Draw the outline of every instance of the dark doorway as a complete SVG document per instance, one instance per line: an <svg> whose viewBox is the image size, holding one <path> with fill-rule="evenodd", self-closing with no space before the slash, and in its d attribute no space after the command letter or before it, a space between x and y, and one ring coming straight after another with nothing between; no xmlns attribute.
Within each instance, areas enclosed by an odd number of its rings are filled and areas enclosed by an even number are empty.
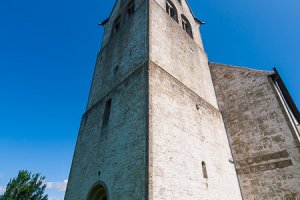
<svg viewBox="0 0 300 200"><path fill-rule="evenodd" d="M89 200L107 200L107 196L106 191L104 187L101 185L99 184L95 186L94 187L89 194L88 199Z"/></svg>

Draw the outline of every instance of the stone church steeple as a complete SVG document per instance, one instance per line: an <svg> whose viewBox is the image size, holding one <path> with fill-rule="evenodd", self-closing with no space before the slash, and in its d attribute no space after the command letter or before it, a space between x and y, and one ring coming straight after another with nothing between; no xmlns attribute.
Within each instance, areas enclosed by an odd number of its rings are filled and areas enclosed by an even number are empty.
<svg viewBox="0 0 300 200"><path fill-rule="evenodd" d="M232 155L229 141L233 142L227 135L222 115L219 109L207 56L204 49L199 28L203 23L194 16L186 0L117 0L109 17L100 24L104 27L104 36L96 64L86 111L82 118L65 198L67 200L80 200L84 199L93 200L174 200L178 199L191 200L207 199L240 200L242 196L235 165L236 156Z"/></svg>
<svg viewBox="0 0 300 200"><path fill-rule="evenodd" d="M232 157L221 114L219 111L207 59L202 42L199 28L202 22L194 17L186 0L119 0L115 4L109 18L102 23L104 30L104 36L96 64L86 112L83 115L71 169L65 200L86 199L136 200L147 199L218 199L226 197L226 199L242 199L234 166L230 161Z"/></svg>

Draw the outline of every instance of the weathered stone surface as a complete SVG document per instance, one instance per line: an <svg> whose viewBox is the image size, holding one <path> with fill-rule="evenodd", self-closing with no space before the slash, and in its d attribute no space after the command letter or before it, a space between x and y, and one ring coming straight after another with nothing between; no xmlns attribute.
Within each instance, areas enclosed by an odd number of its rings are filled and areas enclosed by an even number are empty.
<svg viewBox="0 0 300 200"><path fill-rule="evenodd" d="M207 59L200 36L199 26L196 22L185 0L179 4L177 0L172 1L177 8L179 24L173 20L165 11L166 0L151 0L149 10L149 57L150 61L149 84L150 105L149 120L149 140L150 174L149 199L184 199L188 200L203 199L241 199L240 191L233 164L228 161L232 158L221 114L218 108ZM194 37L194 39L182 30L181 14L185 15L190 22ZM206 170L202 170L202 161L206 162ZM207 178L204 177L203 171L207 171Z"/></svg>
<svg viewBox="0 0 300 200"><path fill-rule="evenodd" d="M150 63L149 81L150 107L149 123L150 127L149 133L151 137L150 148L150 157L152 158L150 162L151 172L149 177L152 183L152 197L148 199L183 199L187 200L204 199L232 199L236 200L241 199L239 187L234 166L229 160L231 158L231 154L221 114L219 111L183 84L154 63ZM202 170L202 161L206 162L206 166L208 178L204 178Z"/></svg>
<svg viewBox="0 0 300 200"><path fill-rule="evenodd" d="M147 25L148 23L148 3L144 0L135 0L135 14L129 18L123 19L121 23L119 32L112 34L115 19L118 17L119 13L123 13L128 1L119 1L116 4L108 22L105 26L105 31L101 49L98 55L88 102L88 108L92 107L97 101L105 96L114 87L125 79L142 64L148 61L149 54L148 47Z"/></svg>
<svg viewBox="0 0 300 200"><path fill-rule="evenodd" d="M210 63L210 67L217 97L219 106L223 116L232 150L233 155L236 161L237 171L243 195L245 199L295 199L300 198L300 161L299 140L286 111L283 106L271 80L268 76L273 72L267 72L219 64Z"/></svg>
<svg viewBox="0 0 300 200"><path fill-rule="evenodd" d="M148 50L147 23L148 15L147 1L141 0L135 0L135 14L122 23L118 33L112 34L112 29L114 21L123 10L127 3L124 1L118 1L114 8L109 20L105 27L105 32L100 52L97 59L86 112L81 123L65 198L67 200L81 200L86 199L90 190L94 184L100 181L106 185L108 192L108 197L110 200L147 199L147 155L147 140L148 93L147 89L148 81ZM111 109L109 121L106 128L102 128L102 123L106 101L110 98L112 99Z"/></svg>
<svg viewBox="0 0 300 200"><path fill-rule="evenodd" d="M258 165L250 166L249 165L241 166L241 168L237 169L237 173L240 174L246 174L251 173L260 172L268 170L272 170L278 168L285 168L293 165L292 161L290 160L285 160L281 161L269 163L266 163ZM249 181L252 182L252 181L253 180Z"/></svg>
<svg viewBox="0 0 300 200"><path fill-rule="evenodd" d="M96 104L87 111L88 118L86 124L82 123L80 129L66 193L65 199L76 200L86 199L88 193L93 185L98 181L104 182L108 189L110 199L126 200L131 199L146 199L146 192L147 188L145 184L147 181L146 173L147 165L147 122L147 93L145 85L147 85L147 64L139 67L137 71L130 76L109 93ZM108 98L112 99L110 120L106 130L101 129L105 104ZM99 177L98 174L99 170L103 171Z"/></svg>
<svg viewBox="0 0 300 200"><path fill-rule="evenodd" d="M173 1L178 13L178 23L167 14L165 0L134 0L134 14L129 17L125 9L129 1L118 0L106 25L102 45L97 59L86 112L83 116L70 173L65 200L84 200L95 183L105 184L109 200L174 200L178 199L193 200L203 199L214 200L220 199L229 200L251 199L298 199L300 192L300 161L299 138L296 132L296 126L290 123L290 119L268 76L272 73L216 64L209 64L203 47L198 24L185 1ZM193 38L182 29L183 14L190 23L193 34ZM122 14L119 30L114 34L115 20ZM110 113L109 118L104 117L108 101L111 99Z"/></svg>
<svg viewBox="0 0 300 200"><path fill-rule="evenodd" d="M165 11L165 0L150 0L149 37L150 52L149 53L150 60L159 66L196 93L213 106L217 108L217 104L208 64L208 60L205 51L204 52L202 41L200 35L199 24L196 23L185 1L182 0L182 5L179 4L177 0L173 0L178 12L179 23L173 20ZM193 40L182 28L181 21L181 14L184 14L188 19L192 27L194 38Z"/></svg>

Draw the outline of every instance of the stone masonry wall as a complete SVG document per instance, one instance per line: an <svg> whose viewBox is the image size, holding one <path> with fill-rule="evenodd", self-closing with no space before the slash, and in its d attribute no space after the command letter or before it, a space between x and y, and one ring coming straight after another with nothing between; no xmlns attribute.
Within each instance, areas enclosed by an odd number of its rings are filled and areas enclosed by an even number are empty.
<svg viewBox="0 0 300 200"><path fill-rule="evenodd" d="M149 124L149 178L150 182L149 189L149 199L152 200L196 200L200 199L215 200L240 200L241 196L236 173L234 166L230 161L232 157L229 146L221 114L219 111L163 69L150 61L149 84L150 105ZM202 162L205 162L207 171L208 178L204 178L205 175L202 169Z"/></svg>
<svg viewBox="0 0 300 200"><path fill-rule="evenodd" d="M150 0L149 37L150 52L149 53L150 60L158 65L184 84L212 105L217 108L217 104L208 64L208 60L201 41L199 41L200 35L199 26L194 20L186 2L187 1L182 0L182 6L175 0L172 1L177 7L179 19L179 24L175 21L167 14L165 6L165 1L159 0ZM183 30L181 20L181 12L190 20L194 35L194 40Z"/></svg>
<svg viewBox="0 0 300 200"><path fill-rule="evenodd" d="M112 28L115 20L119 14L123 12L125 7L129 1L118 1L115 6L110 19L105 27L105 32L103 40L103 44L97 59L87 108L89 109L92 106L104 96L118 84L125 79L142 64L148 60L148 44L147 23L148 19L147 8L147 1L143 0L135 0L135 13L129 18L124 14L121 19L121 23L119 31L114 34Z"/></svg>
<svg viewBox="0 0 300 200"><path fill-rule="evenodd" d="M147 188L146 182L147 182L147 113L147 101L148 97L147 92L147 62L138 68L135 72L111 91L96 104L90 108L83 118L81 125L77 142L65 198L67 200L83 200L87 198L88 193L93 185L99 181L103 182L107 187L109 194L109 199L113 200L146 200ZM110 97L112 99L111 112L108 124L106 128L102 127L103 116L106 102Z"/></svg>
<svg viewBox="0 0 300 200"><path fill-rule="evenodd" d="M148 15L147 1L143 0L135 0L135 7L134 14L130 17L126 16L125 8L129 0L118 0L115 5L109 20L105 26L105 31L100 52L97 59L86 112L83 117L78 137L70 174L65 199L68 200L79 200L86 199L88 193L93 185L99 180L106 185L108 190L110 199L116 199L120 200L124 199L146 199L147 189L147 166L147 131L148 95L147 91L148 41L147 27ZM107 128L102 127L103 116L106 102L110 98L112 99L111 114ZM118 17L120 13L123 13L120 28L118 32L113 34L114 21Z"/></svg>
<svg viewBox="0 0 300 200"><path fill-rule="evenodd" d="M200 35L199 26L195 21L186 1L182 0L181 6L177 0L172 0L178 11L178 22L173 20L166 11L165 0L150 0L149 20L149 57L150 61L149 72L149 146L149 199L153 200L166 199L183 199L187 200L204 199L241 199L237 177L234 165L228 161L232 158L221 114L218 109L217 102L209 69L207 57L205 53ZM182 28L181 14L185 15L191 24L194 38L190 37ZM205 173L202 169L202 161L206 166L208 178L204 177Z"/></svg>
<svg viewBox="0 0 300 200"><path fill-rule="evenodd" d="M181 19L181 14L183 14L188 20L191 24L192 25L193 39L198 46L203 49L203 45L202 40L200 33L199 24L195 22L193 14L192 14L188 4L187 4L186 0L181 0L181 4L177 1L179 0L170 0L175 6L178 13L178 22L180 27L182 26ZM159 6L165 10L166 2L165 0L150 0L150 2L158 4Z"/></svg>
<svg viewBox="0 0 300 200"><path fill-rule="evenodd" d="M299 141L295 135L296 134L291 127L291 123L279 101L278 96L274 89L273 83L268 76L273 73L212 63L210 64L211 71L220 109L223 116L234 158L243 196L245 200L272 200L280 199L293 200L300 199L300 150Z"/></svg>

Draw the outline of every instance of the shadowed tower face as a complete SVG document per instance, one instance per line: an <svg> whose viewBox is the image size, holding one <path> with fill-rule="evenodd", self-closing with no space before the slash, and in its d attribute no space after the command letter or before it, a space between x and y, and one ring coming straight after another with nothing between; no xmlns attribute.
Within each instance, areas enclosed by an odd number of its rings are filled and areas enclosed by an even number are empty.
<svg viewBox="0 0 300 200"><path fill-rule="evenodd" d="M199 29L201 22L193 16L189 6L185 0L117 0L108 20L102 23L105 30L100 52L96 64L86 112L83 115L71 169L65 199L69 200L96 199L104 200L179 199L191 200L200 199L242 199L234 165L230 161L232 157L222 117L219 111L206 55L203 46Z"/></svg>

